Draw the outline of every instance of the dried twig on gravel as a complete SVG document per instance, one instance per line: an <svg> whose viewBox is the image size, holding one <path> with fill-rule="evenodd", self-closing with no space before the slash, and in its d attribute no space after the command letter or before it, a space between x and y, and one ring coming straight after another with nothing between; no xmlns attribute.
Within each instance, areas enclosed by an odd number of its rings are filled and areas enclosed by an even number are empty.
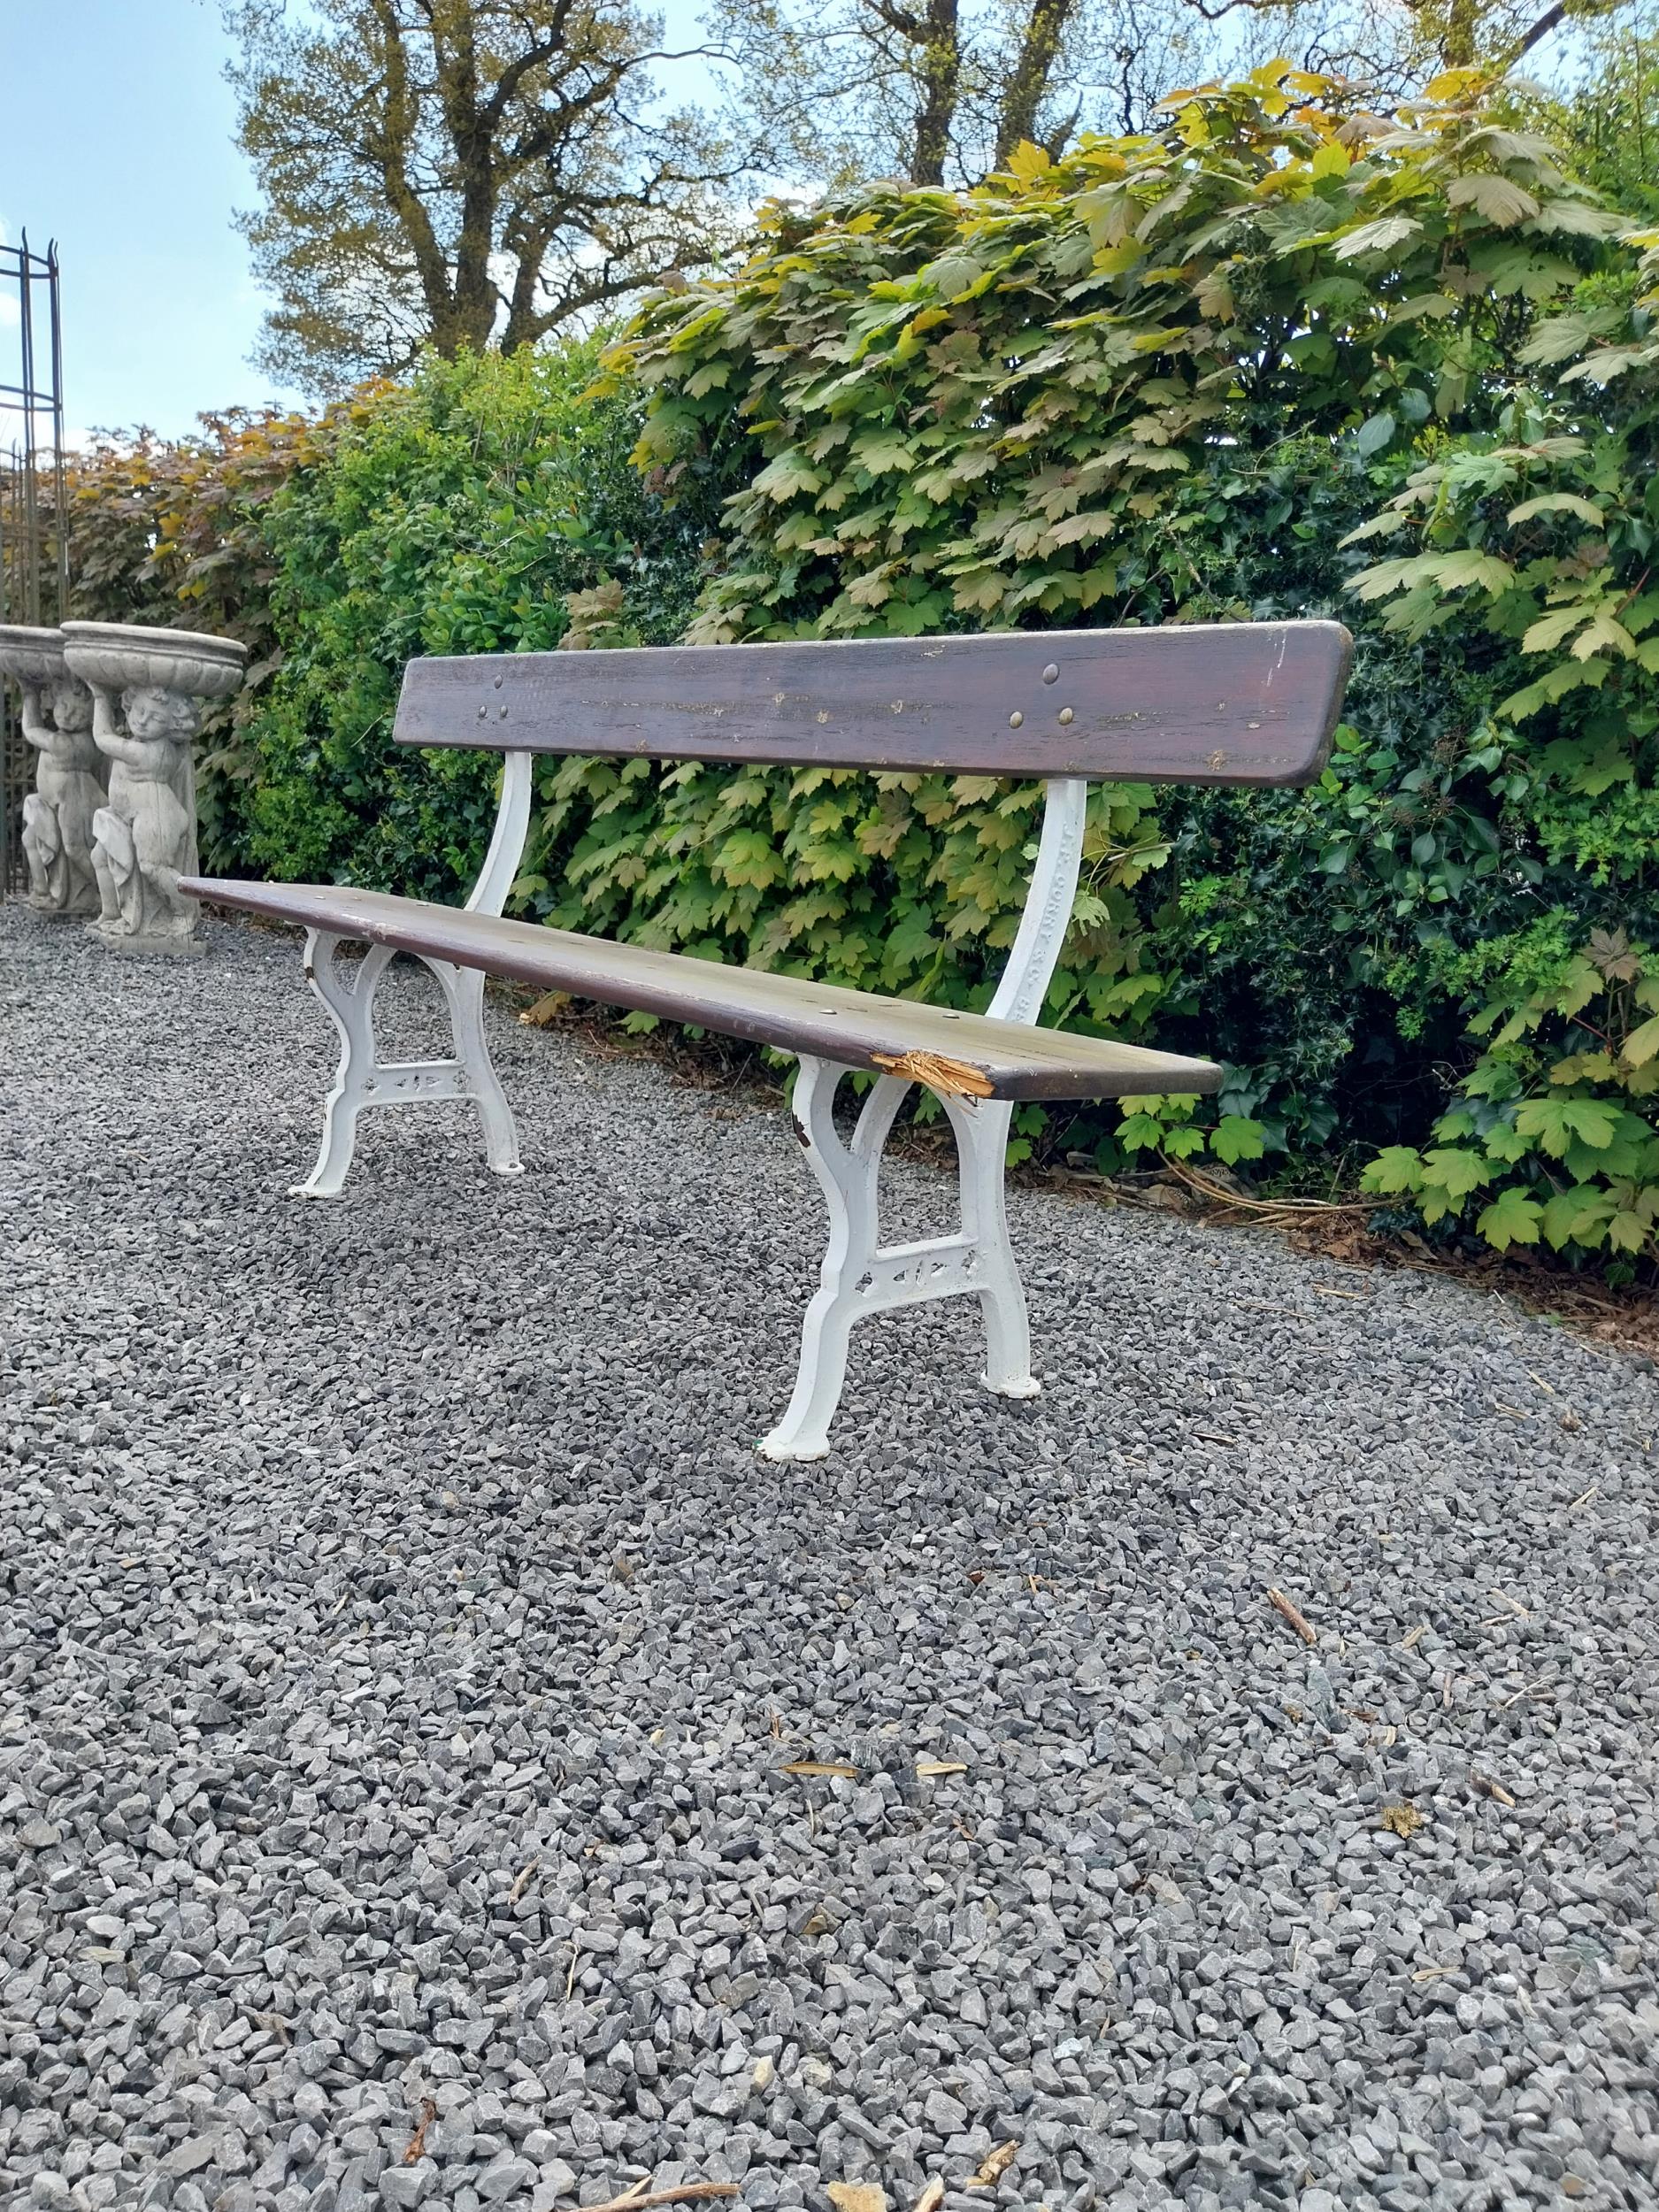
<svg viewBox="0 0 1659 2212"><path fill-rule="evenodd" d="M426 2098L421 2104L419 2122L403 2156L404 2165L415 2165L424 2155L427 2135L437 2116L437 2107L433 2100Z"/></svg>
<svg viewBox="0 0 1659 2212"><path fill-rule="evenodd" d="M1317 1642L1317 1632L1293 1601L1276 1587L1270 1587L1267 1593L1270 1602L1293 1627L1306 1644L1312 1645Z"/></svg>
<svg viewBox="0 0 1659 2212"><path fill-rule="evenodd" d="M683 2185L644 2194L627 2193L589 2208L587 2212L646 2212L644 2208L704 2199L736 2197L740 2193L738 2185L733 2183L707 2181Z"/></svg>

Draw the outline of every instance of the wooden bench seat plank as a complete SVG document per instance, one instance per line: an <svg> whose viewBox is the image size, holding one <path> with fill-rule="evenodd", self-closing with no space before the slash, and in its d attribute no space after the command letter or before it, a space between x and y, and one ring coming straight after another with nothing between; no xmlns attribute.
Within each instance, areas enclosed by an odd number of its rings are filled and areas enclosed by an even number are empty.
<svg viewBox="0 0 1659 2212"><path fill-rule="evenodd" d="M190 879L181 887L211 902L495 974L853 1067L933 1078L915 1066L914 1055L937 1062L948 1087L952 1066L984 1079L959 1086L968 1092L1015 1102L1214 1091L1222 1071L1203 1060L883 996L351 887Z"/></svg>
<svg viewBox="0 0 1659 2212"><path fill-rule="evenodd" d="M1302 620L1084 631L418 658L407 664L394 733L401 744L633 756L717 762L1220 785L1300 785L1318 773L1327 756L1352 651L1348 632L1333 621Z"/></svg>

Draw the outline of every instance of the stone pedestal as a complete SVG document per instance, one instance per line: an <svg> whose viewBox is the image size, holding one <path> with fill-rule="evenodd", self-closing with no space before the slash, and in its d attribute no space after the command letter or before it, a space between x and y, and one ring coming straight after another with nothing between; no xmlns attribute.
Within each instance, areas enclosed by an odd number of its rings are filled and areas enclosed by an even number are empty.
<svg viewBox="0 0 1659 2212"><path fill-rule="evenodd" d="M111 949L126 954L193 957L205 949L199 933L199 904L179 889L179 878L198 872L193 747L204 702L232 696L245 678L246 649L234 640L177 631L73 621L63 625L67 668L91 687L94 742L110 764L107 797L94 814L91 858L99 895L98 913L90 928Z"/></svg>
<svg viewBox="0 0 1659 2212"><path fill-rule="evenodd" d="M66 667L62 631L27 626L0 625L0 672L11 677L20 689L22 733L38 755L35 790L22 803L22 844L29 875L28 903L40 913L56 918L96 915L101 905L92 853L94 817L107 802L104 759L93 739L94 702L88 687Z"/></svg>

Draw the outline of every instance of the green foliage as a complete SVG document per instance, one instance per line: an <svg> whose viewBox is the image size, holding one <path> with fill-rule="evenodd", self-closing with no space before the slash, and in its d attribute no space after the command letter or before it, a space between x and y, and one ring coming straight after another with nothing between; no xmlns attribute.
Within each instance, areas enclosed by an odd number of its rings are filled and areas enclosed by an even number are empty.
<svg viewBox="0 0 1659 2212"><path fill-rule="evenodd" d="M1641 363L1574 370L1574 352L1640 326L1636 259L1609 214L1476 72L1450 72L1390 124L1355 109L1345 88L1278 65L1186 99L1156 134L1089 142L1059 165L1028 149L1006 173L964 195L880 187L808 214L774 211L764 247L734 279L650 304L608 359L612 378L652 393L640 458L681 466L747 424L751 474L726 510L727 557L703 592L691 634L709 640L1340 613L1359 633L1348 718L1327 773L1306 794L1146 794L1124 838L1145 860L1079 912L1133 948L1136 996L1103 1018L1114 1029L1223 1058L1227 1079L1213 1104L1128 1106L1114 1128L1084 1118L1064 1133L1111 1164L1155 1150L1176 1158L1248 1141L1293 1182L1331 1145L1413 1148L1470 1053L1455 961L1560 906L1589 928L1645 926L1659 825L1646 578L1652 434ZM1467 1164L1433 1158L1405 1193L1425 1220L1462 1220ZM1509 1200L1484 1221L1494 1239L1514 1232Z"/></svg>
<svg viewBox="0 0 1659 2212"><path fill-rule="evenodd" d="M1543 1242L1575 1256L1611 1255L1614 1278L1630 1280L1639 1263L1659 1257L1659 1118L1652 1102L1659 1092L1659 956L1618 932L1598 932L1578 950L1573 918L1559 912L1542 918L1513 941L1494 941L1449 966L1448 981L1468 991L1474 1031L1490 1041L1462 1081L1456 1101L1433 1125L1433 1147L1389 1146L1363 1171L1363 1186L1379 1194L1410 1194L1425 1225L1471 1216L1477 1234L1499 1250Z"/></svg>
<svg viewBox="0 0 1659 2212"><path fill-rule="evenodd" d="M1156 134L1086 142L1058 165L1032 149L974 192L876 187L809 213L772 211L755 257L730 279L656 299L595 371L591 352L426 364L407 388L373 387L318 423L221 426L191 451L104 457L87 476L89 608L196 620L250 637L266 672L224 757L212 864L453 895L478 863L494 803L492 757L408 755L388 736L400 669L412 653L1340 613L1357 632L1356 673L1328 770L1305 792L1094 792L1081 892L1045 1018L1219 1058L1225 1079L1215 1100L1139 1100L1067 1118L1022 1109L1014 1154L1086 1148L1109 1168L1163 1155L1324 1190L1364 1162L1380 1219L1620 1270L1653 1268L1649 1097L1659 817L1659 590L1649 570L1659 514L1659 347L1640 251L1517 119L1502 90L1455 72L1392 121L1361 111L1343 88L1279 65L1186 99ZM960 1005L980 1006L1014 930L1037 834L1037 791L983 779L721 770L575 757L545 762L518 907L557 924ZM1636 965L1603 974L1598 945Z"/></svg>

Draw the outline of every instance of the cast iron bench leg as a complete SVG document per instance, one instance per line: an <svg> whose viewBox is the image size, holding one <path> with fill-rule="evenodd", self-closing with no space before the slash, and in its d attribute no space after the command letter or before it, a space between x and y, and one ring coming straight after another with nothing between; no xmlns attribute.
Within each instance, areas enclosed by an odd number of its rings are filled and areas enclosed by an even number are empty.
<svg viewBox="0 0 1659 2212"><path fill-rule="evenodd" d="M353 1158L357 1116L367 1107L412 1104L442 1099L467 1099L480 1110L488 1164L498 1175L521 1173L514 1119L488 1055L482 1024L484 972L421 956L443 989L456 1055L452 1060L390 1063L377 1060L373 1020L373 997L395 951L385 946L370 947L349 982L335 960L342 937L316 929L307 933L304 972L339 1033L342 1048L335 1079L326 1100L322 1139L318 1159L308 1179L290 1189L289 1195L326 1199L340 1194Z"/></svg>
<svg viewBox="0 0 1659 2212"><path fill-rule="evenodd" d="M899 1077L881 1077L868 1094L849 1143L842 1141L833 1123L833 1097L848 1068L803 1055L791 1106L795 1131L828 1203L830 1233L818 1289L807 1310L795 1387L782 1419L758 1446L763 1455L781 1462L826 1456L831 1423L841 1395L852 1326L863 1315L962 1293L979 1296L988 1340L985 1383L1001 1395L1034 1396L1041 1387L1032 1376L1025 1303L1006 1226L1003 1172L1011 1105L941 1094L958 1147L962 1225L957 1234L886 1248L879 1245L879 1176L882 1151L909 1083Z"/></svg>

